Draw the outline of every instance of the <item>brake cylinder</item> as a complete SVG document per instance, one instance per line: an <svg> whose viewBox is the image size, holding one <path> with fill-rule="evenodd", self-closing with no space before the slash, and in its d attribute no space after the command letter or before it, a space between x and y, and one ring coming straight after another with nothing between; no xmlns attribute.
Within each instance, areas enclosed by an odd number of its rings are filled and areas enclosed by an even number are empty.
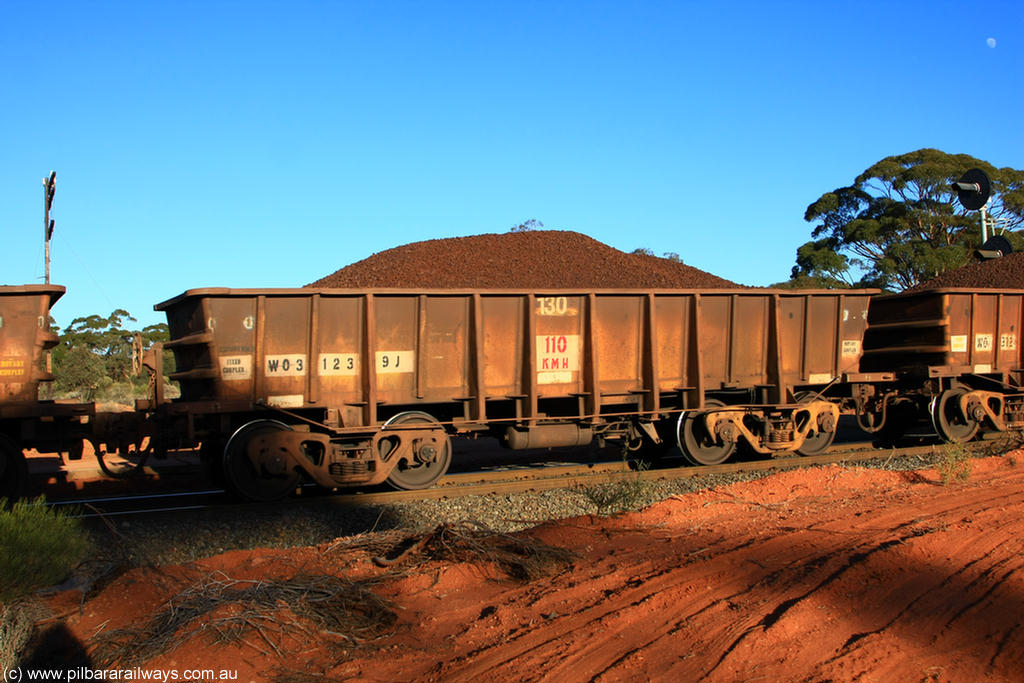
<svg viewBox="0 0 1024 683"><path fill-rule="evenodd" d="M585 446L593 440L593 428L573 424L551 424L549 425L536 425L528 428L510 427L506 430L503 441L505 446L514 450L541 448Z"/></svg>

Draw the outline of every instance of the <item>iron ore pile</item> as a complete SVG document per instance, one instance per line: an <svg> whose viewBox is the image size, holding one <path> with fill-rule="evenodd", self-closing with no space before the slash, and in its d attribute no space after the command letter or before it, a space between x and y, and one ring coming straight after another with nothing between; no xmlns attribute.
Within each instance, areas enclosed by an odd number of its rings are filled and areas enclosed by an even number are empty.
<svg viewBox="0 0 1024 683"><path fill-rule="evenodd" d="M743 286L679 262L648 255L625 253L582 234L570 231L538 230L431 240L396 247L376 254L339 270L306 286L321 288L495 289L649 289L735 289Z"/></svg>
<svg viewBox="0 0 1024 683"><path fill-rule="evenodd" d="M1009 254L999 258L970 263L960 268L947 271L928 281L920 284L909 290L914 292L941 288L960 287L987 289L1024 289L1024 252Z"/></svg>

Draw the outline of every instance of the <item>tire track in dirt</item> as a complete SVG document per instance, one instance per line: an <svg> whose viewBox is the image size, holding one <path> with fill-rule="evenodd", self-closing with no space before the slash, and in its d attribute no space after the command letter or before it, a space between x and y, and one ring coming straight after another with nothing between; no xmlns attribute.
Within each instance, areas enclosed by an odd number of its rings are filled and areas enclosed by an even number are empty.
<svg viewBox="0 0 1024 683"><path fill-rule="evenodd" d="M804 592L783 601L726 647L720 658L700 680L707 680L715 671L744 640L758 630L767 631L776 625L790 610L836 581L840 580L846 572L869 560L875 553L883 553L895 546L931 531L920 530L904 536L884 541L866 550L852 554L844 564Z"/></svg>
<svg viewBox="0 0 1024 683"><path fill-rule="evenodd" d="M928 520L932 529L926 534L913 534L898 544L884 543L884 553L872 554L862 562L849 567L859 572L865 585L871 585L870 579L874 575L894 582L893 589L886 591L885 586L872 585L870 591L852 594L872 607L871 611L880 613L883 619L874 629L864 629L851 633L826 663L842 662L838 669L848 674L850 653L844 651L854 644L865 645L868 637L894 629L908 631L901 637L913 641L922 639L912 633L914 623L933 622L939 606L949 610L950 595L962 596L975 585L992 583L984 580L991 570L983 568L999 556L999 549L1013 557L1019 556L1020 544L1017 540L1005 541L997 540L992 547L985 541L1021 528L1016 521L995 522L976 540L960 548L958 561L971 557L963 567L951 566L946 574L906 552L908 546L929 544L942 546L945 530L960 517L965 506L955 503ZM799 605L782 604L789 616L801 616L800 622L813 621L813 609L825 609L838 603L842 596L833 591L834 595L808 593L803 599L815 602L799 615L789 611L799 609ZM819 640L814 648L817 652L835 645L837 639L834 635L815 633ZM778 638L783 651L794 651L798 645L790 639ZM770 625L775 629L785 630L787 625L780 619ZM737 658L742 662L749 662L753 651L747 651ZM988 500L1005 504L1010 499L996 496ZM1022 496L1016 495L1011 502L1020 509ZM868 612L858 615L860 620L877 618ZM770 641L773 635L765 628L763 638ZM858 619L846 617L846 622L855 625ZM973 571L981 576L973 578L964 578ZM1009 597L1019 606L1022 597ZM924 644L933 645L938 639L931 638ZM872 595L880 594L873 603L869 602ZM896 613L885 620L885 612ZM954 620L946 621L950 627ZM914 609L923 603L928 605Z"/></svg>
<svg viewBox="0 0 1024 683"><path fill-rule="evenodd" d="M746 642L776 629L786 631L790 615L811 610L830 586L844 582L850 573L875 571L872 565L893 563L890 555L924 536L942 534L942 527L957 523L966 512L980 505L997 504L1003 507L1024 507L1024 495L1006 497L1005 491L967 504L946 492L929 516L907 518L906 510L865 517L859 526L833 530L828 527L842 522L841 510L834 511L831 518L812 519L805 527L780 526L786 533L759 541L744 540L727 549L721 535L712 541L714 564L746 567L744 580L719 576L711 563L702 571L697 535L676 555L688 561L667 562L666 553L611 570L598 559L586 580L573 582L601 592L605 600L587 601L567 624L538 623L535 628L525 628L504 643L494 642L465 655L444 672L444 680L463 680L496 674L514 661L531 660L531 668L554 680L570 673L573 680L618 680L631 663L665 658L661 651L675 652L676 663L665 670L675 676L701 677L705 680L730 680L737 667L725 666ZM895 616L887 616L880 626L849 630L831 638L836 642L831 662L839 662L853 645L906 619L931 588L922 593L911 593ZM701 657L687 656L701 640L722 654L712 666L694 666ZM637 628L640 617L632 612L644 613L644 636L622 650L609 646ZM963 580L956 571L939 583L938 590L967 586L986 577ZM694 601L700 583L717 585L715 591ZM543 606L543 593L532 599L532 605ZM562 587L553 581L550 593L556 596ZM568 649L564 641L571 634L576 644ZM1013 633L1000 633L1001 640L1008 641ZM992 527L999 533L1009 522ZM982 562L979 557L964 568ZM678 572L689 569L682 579Z"/></svg>
<svg viewBox="0 0 1024 683"><path fill-rule="evenodd" d="M825 663L830 663L838 659L849 651L857 643L867 637L881 633L890 628L906 615L923 599L929 594L931 587L919 591L912 599L899 609L893 617L880 627L866 632L859 632L852 634L842 646L837 654ZM944 580L935 590L942 590L952 584L953 579L969 570L977 564L981 563L986 558L982 557L971 561L962 569ZM950 626L952 622L947 622L946 629Z"/></svg>
<svg viewBox="0 0 1024 683"><path fill-rule="evenodd" d="M632 628L631 623L619 628L612 622L621 621L635 608L649 614L653 607L667 607L667 605L653 605L651 601L660 595L669 594L683 587L675 576L677 570L700 561L700 554L726 555L741 551L753 545L756 541L746 540L738 544L730 543L730 539L721 537L694 551L675 555L679 561L667 566L650 567L637 565L618 567L613 562L606 566L598 565L596 573L587 578L593 598L574 606L574 616L587 615L583 621L575 621L566 628L578 633L583 630L596 636L610 631L614 634ZM464 660L477 659L478 664L497 672L509 661L526 655L539 656L548 651L555 651L551 656L558 660L557 650L566 631L544 624L542 629L521 629L504 641L467 653ZM555 603L545 608L543 603L566 588L576 588L580 583L578 579L570 578L564 586L556 584L537 594L527 602L542 614L556 614L558 607ZM721 601L716 602L661 626L668 631L675 630ZM634 529L627 531L651 538L649 529ZM590 661L599 656L584 647L582 653ZM523 598L510 594L505 602L513 603ZM562 665L574 667L575 661L565 660ZM737 596L725 596L725 601ZM486 656L492 650L494 657ZM672 541L671 537L660 540Z"/></svg>
<svg viewBox="0 0 1024 683"><path fill-rule="evenodd" d="M610 518L586 517L549 523L527 532L538 540L573 551L579 559L564 573L525 584L494 580L499 574L487 564L428 561L389 577L360 553L335 557L318 548L228 553L168 572L183 582L195 571L255 579L311 568L372 578L381 596L393 601L398 620L394 633L340 656L327 642L302 642L301 673L320 680L441 682L524 681L616 683L670 680L728 683L751 680L808 683L974 682L1019 683L1024 646L1024 454L977 461L969 482L940 487L935 471L905 474L834 467L783 473L721 489L679 496L637 513ZM170 589L161 590L149 572L137 572L85 602L83 614L67 623L85 643L101 624L142 624ZM193 638L151 664L194 662L244 669L253 681L271 680L281 661L252 647L215 648L205 638Z"/></svg>
<svg viewBox="0 0 1024 683"><path fill-rule="evenodd" d="M926 661L929 652L940 651L970 653L978 662L986 661L994 680L1018 680L1019 673L1006 663L1000 663L998 653L1010 640L1018 625L1017 616L1024 607L1024 592L1019 580L1012 586L1013 576L1019 577L1024 565L1021 556L1024 544L1015 539L987 549L980 547L958 549L966 555L979 553L975 560L960 568L950 565L946 576L941 573L941 564L933 566L933 573L915 586L906 581L895 588L905 588L908 598L904 603L893 597L894 614L887 622L870 631L854 634L845 647L823 665L822 676L833 670L847 670L852 662L872 662L871 669L877 672L891 667L890 662L877 661L880 648L901 657L916 656ZM919 624L929 624L929 629L921 629ZM1016 610L1016 616L1004 616Z"/></svg>

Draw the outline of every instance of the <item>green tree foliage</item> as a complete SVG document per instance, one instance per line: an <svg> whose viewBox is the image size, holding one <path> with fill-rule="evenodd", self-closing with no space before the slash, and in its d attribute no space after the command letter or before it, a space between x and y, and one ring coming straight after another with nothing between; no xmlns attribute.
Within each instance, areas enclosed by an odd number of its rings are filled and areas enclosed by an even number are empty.
<svg viewBox="0 0 1024 683"><path fill-rule="evenodd" d="M661 258L677 263L683 263L683 261L679 254L675 252L664 252ZM643 247L632 250L631 254L642 255L656 257L656 255L652 249Z"/></svg>
<svg viewBox="0 0 1024 683"><path fill-rule="evenodd" d="M58 359L55 355L54 364L56 379L56 388L58 392L78 394L82 399L89 401L94 400L99 393L114 383L113 379L108 375L106 367L101 357L84 346L74 346L65 350Z"/></svg>
<svg viewBox="0 0 1024 683"><path fill-rule="evenodd" d="M126 327L136 320L125 310L117 309L106 318L96 314L76 319L60 333L60 342L53 352L53 371L56 376L56 389L62 393L74 393L86 400L92 400L105 388L119 382L135 383L139 352L149 349L153 343L166 341L170 338L166 324L151 325L139 330Z"/></svg>
<svg viewBox="0 0 1024 683"><path fill-rule="evenodd" d="M884 158L856 177L852 185L826 192L806 209L805 220L816 223L811 240L798 248L791 284L822 287L867 286L895 290L906 289L941 272L964 265L981 242L980 213L967 211L960 205L950 185L971 167L984 170L992 181L993 198L988 213L1007 232L1024 226L1024 171L1011 168L998 168L966 154L950 154L934 149L922 149L906 154ZM1024 243L1016 233L1006 232L1016 249Z"/></svg>
<svg viewBox="0 0 1024 683"><path fill-rule="evenodd" d="M543 230L544 226L543 222L533 219L529 219L515 226L512 226L508 231L512 233L538 230Z"/></svg>

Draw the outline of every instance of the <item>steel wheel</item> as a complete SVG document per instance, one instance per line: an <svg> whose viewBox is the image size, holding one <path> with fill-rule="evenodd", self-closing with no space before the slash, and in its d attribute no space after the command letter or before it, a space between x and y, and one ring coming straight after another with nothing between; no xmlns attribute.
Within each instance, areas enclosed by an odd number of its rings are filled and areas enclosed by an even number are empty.
<svg viewBox="0 0 1024 683"><path fill-rule="evenodd" d="M824 453L832 444L835 438L838 425L834 425L830 431L822 431L819 429L820 425L815 425L814 434L805 439L804 443L795 452L802 456L815 456ZM816 399L817 394L813 392L800 392L794 397L798 403L809 403Z"/></svg>
<svg viewBox="0 0 1024 683"><path fill-rule="evenodd" d="M736 448L736 442L727 442L708 432L702 418L708 411L690 411L681 414L677 426L679 446L685 458L693 464L698 465L715 465L723 463L732 455ZM707 408L724 407L723 403L713 399L704 401Z"/></svg>
<svg viewBox="0 0 1024 683"><path fill-rule="evenodd" d="M441 447L437 449L433 459L425 462L416 461L412 462L404 458L394 468L386 480L389 485L398 490L417 490L431 487L446 473L451 461L451 445L448 435L434 418L425 412L411 411L396 415L387 421L384 426L423 424L427 426L437 426L437 431L444 436Z"/></svg>
<svg viewBox="0 0 1024 683"><path fill-rule="evenodd" d="M960 397L967 393L964 389L954 388L945 391L937 397L933 399L930 406L933 425L937 434L945 440L952 443L963 443L972 439L977 433L980 426L978 422L962 414L959 405Z"/></svg>
<svg viewBox="0 0 1024 683"><path fill-rule="evenodd" d="M28 470L24 455L14 442L0 434L0 498L7 499L8 503L12 502L23 494L28 480Z"/></svg>
<svg viewBox="0 0 1024 683"><path fill-rule="evenodd" d="M291 470L281 474L275 474L257 469L247 456L247 448L250 440L258 436L279 431L290 431L290 427L280 422L268 420L261 420L246 424L235 432L224 447L222 462L226 488L236 495L244 499L260 502L269 502L282 499L294 491L299 482L300 477L298 472Z"/></svg>

